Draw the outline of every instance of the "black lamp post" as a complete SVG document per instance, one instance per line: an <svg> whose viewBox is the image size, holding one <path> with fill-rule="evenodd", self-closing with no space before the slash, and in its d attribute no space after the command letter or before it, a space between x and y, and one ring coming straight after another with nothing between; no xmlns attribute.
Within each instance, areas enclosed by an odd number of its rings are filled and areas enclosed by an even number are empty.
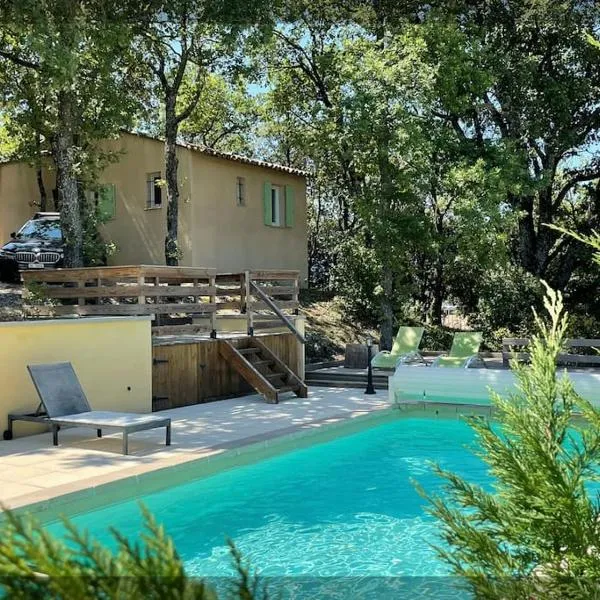
<svg viewBox="0 0 600 600"><path fill-rule="evenodd" d="M366 389L364 393L367 395L371 395L376 394L373 383L373 378L371 362L372 354L372 339L369 335L367 338L367 355L368 359L367 374L367 385Z"/></svg>

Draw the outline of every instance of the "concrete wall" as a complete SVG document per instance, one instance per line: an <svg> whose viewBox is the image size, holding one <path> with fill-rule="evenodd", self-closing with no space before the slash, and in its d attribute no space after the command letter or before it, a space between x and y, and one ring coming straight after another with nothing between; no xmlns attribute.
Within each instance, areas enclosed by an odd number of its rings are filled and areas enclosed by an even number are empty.
<svg viewBox="0 0 600 600"><path fill-rule="evenodd" d="M68 361L72 363L92 408L96 410L111 410L133 412L152 412L152 357L150 319L145 317L129 318L52 319L48 321L0 323L0 379L2 383L2 392L0 396L0 428L5 430L8 412L30 412L37 408L39 399L26 368L30 364ZM15 435L42 431L42 427L29 423L15 423Z"/></svg>
<svg viewBox="0 0 600 600"><path fill-rule="evenodd" d="M211 156L183 147L178 147L180 196L179 217L179 241L183 255L179 264L217 268L221 272L263 269L285 269L300 270L303 285L307 277L307 246L306 185L303 177L263 167ZM105 142L106 148L120 153L120 159L107 167L100 177L100 182L114 184L116 191L116 217L103 226L103 237L117 246L117 252L110 260L110 264L164 264L164 241L166 230L166 190L164 191L162 208L146 209L148 173L160 172L164 178L164 146L161 141L125 133L119 139ZM22 162L0 165L0 243L6 243L10 232L20 227L38 209L33 203L39 197L34 170ZM266 180L275 185L293 187L295 200L295 222L293 227L272 227L264 224L263 207L263 191ZM246 186L246 206L238 206L236 199L236 177L244 177ZM53 172L45 172L47 195L52 199L52 190L55 186Z"/></svg>

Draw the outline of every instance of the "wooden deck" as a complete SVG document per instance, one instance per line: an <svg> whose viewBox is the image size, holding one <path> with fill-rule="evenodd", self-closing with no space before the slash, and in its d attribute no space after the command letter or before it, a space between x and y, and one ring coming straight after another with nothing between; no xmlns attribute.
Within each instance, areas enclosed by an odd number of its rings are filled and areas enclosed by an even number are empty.
<svg viewBox="0 0 600 600"><path fill-rule="evenodd" d="M239 325L236 330L251 334L257 331L286 327L291 330L289 318L298 312L299 272L274 270L247 271L236 273L218 273L216 269L200 267L176 267L157 265L137 265L21 272L28 292L24 298L28 318L49 318L68 315L79 316L154 315L153 335L168 335L209 333L215 338L222 329L219 321L238 321Z"/></svg>

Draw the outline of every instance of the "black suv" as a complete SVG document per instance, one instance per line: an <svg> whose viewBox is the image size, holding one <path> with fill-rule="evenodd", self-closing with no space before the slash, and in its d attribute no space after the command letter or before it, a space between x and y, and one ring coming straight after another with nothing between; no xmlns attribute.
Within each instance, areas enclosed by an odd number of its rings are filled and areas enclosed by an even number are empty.
<svg viewBox="0 0 600 600"><path fill-rule="evenodd" d="M62 267L64 254L62 234L58 212L37 212L33 218L25 223L18 232L11 233L11 240L0 248L0 258L13 260L17 263L20 270L28 270Z"/></svg>

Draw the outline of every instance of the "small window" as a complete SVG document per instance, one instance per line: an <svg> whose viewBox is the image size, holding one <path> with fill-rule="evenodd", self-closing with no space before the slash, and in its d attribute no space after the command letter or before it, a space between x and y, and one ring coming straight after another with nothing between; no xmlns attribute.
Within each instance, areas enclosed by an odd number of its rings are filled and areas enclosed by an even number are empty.
<svg viewBox="0 0 600 600"><path fill-rule="evenodd" d="M246 206L246 185L244 177L237 177L236 184L236 200L237 206Z"/></svg>
<svg viewBox="0 0 600 600"><path fill-rule="evenodd" d="M147 198L146 209L162 208L162 180L160 172L148 174L147 181Z"/></svg>
<svg viewBox="0 0 600 600"><path fill-rule="evenodd" d="M281 226L281 191L280 187L276 186L271 186L271 224L274 226Z"/></svg>

